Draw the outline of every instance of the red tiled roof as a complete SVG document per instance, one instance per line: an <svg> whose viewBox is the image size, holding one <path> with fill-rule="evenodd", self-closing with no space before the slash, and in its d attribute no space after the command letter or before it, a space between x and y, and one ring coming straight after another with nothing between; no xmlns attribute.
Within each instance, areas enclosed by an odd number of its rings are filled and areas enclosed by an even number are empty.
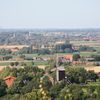
<svg viewBox="0 0 100 100"><path fill-rule="evenodd" d="M8 78L16 79L16 78L12 76L8 76L3 79L5 80L10 79Z"/></svg>
<svg viewBox="0 0 100 100"><path fill-rule="evenodd" d="M8 87L12 86L13 83L16 78L17 77L10 76L8 76L4 78L4 80Z"/></svg>
<svg viewBox="0 0 100 100"><path fill-rule="evenodd" d="M68 54L64 57L67 59L72 59L73 57L73 55L72 54Z"/></svg>

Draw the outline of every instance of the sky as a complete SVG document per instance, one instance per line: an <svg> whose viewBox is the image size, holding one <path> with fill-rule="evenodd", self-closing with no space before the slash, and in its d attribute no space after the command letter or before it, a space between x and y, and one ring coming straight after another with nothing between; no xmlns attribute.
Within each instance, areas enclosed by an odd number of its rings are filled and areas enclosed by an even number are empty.
<svg viewBox="0 0 100 100"><path fill-rule="evenodd" d="M0 0L0 28L100 28L100 0Z"/></svg>

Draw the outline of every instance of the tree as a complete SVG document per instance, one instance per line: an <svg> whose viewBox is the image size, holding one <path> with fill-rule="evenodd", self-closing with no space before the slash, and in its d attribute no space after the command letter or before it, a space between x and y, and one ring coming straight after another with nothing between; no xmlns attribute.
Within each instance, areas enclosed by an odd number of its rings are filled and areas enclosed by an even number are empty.
<svg viewBox="0 0 100 100"><path fill-rule="evenodd" d="M5 95L6 94L6 90L7 86L4 81L0 79L0 97Z"/></svg>
<svg viewBox="0 0 100 100"><path fill-rule="evenodd" d="M17 52L15 53L22 54L29 54L33 53L33 50L31 46L29 47L24 47Z"/></svg>
<svg viewBox="0 0 100 100"><path fill-rule="evenodd" d="M16 62L14 63L16 67L17 66L19 65L19 62Z"/></svg>
<svg viewBox="0 0 100 100"><path fill-rule="evenodd" d="M79 49L79 51L97 51L92 47L84 46L80 46Z"/></svg>
<svg viewBox="0 0 100 100"><path fill-rule="evenodd" d="M13 66L14 66L14 62L11 62L10 65Z"/></svg>
<svg viewBox="0 0 100 100"><path fill-rule="evenodd" d="M38 49L38 54L50 54L52 52L48 49L40 49L39 51Z"/></svg>
<svg viewBox="0 0 100 100"><path fill-rule="evenodd" d="M80 85L73 84L71 85L66 86L64 89L62 89L61 93L60 91L60 95L57 97L61 99L57 99L59 100L85 100L83 98L84 94L82 90L82 87L78 86Z"/></svg>
<svg viewBox="0 0 100 100"><path fill-rule="evenodd" d="M9 49L3 49L5 48L1 49L0 50L0 54L2 55L11 54L13 52Z"/></svg>
<svg viewBox="0 0 100 100"><path fill-rule="evenodd" d="M18 94L23 94L29 92L27 91L31 92L28 90L30 86L27 86L27 85L32 79L33 78L27 75L28 74L24 74L21 76L17 77L12 86L12 88L11 86L8 90L8 93L13 94L20 93Z"/></svg>
<svg viewBox="0 0 100 100"><path fill-rule="evenodd" d="M73 52L72 45L70 43L67 43L63 44L57 44L55 47L55 51L58 52L64 52L68 53Z"/></svg>
<svg viewBox="0 0 100 100"><path fill-rule="evenodd" d="M8 91L9 94L13 94L13 95L17 93L18 94L25 94L31 92L33 88L36 89L40 88L39 87L40 79L43 75L44 73L44 71L36 67L24 67L23 69L21 68L15 70L11 70L13 71L12 75L13 73L16 77L16 79L13 84L12 87L9 88Z"/></svg>
<svg viewBox="0 0 100 100"><path fill-rule="evenodd" d="M51 86L52 88L52 83L50 79L48 78L50 77L45 76L43 80L43 86L46 90L50 90Z"/></svg>
<svg viewBox="0 0 100 100"><path fill-rule="evenodd" d="M92 57L93 57L95 61L100 61L100 55L92 55Z"/></svg>
<svg viewBox="0 0 100 100"><path fill-rule="evenodd" d="M56 84L50 88L50 94L52 98L56 98L62 89L65 87L66 83L63 81L61 82Z"/></svg>
<svg viewBox="0 0 100 100"><path fill-rule="evenodd" d="M73 59L74 61L78 61L80 59L80 55L78 54L73 54Z"/></svg>
<svg viewBox="0 0 100 100"><path fill-rule="evenodd" d="M75 83L79 84L82 83L86 83L87 79L87 71L83 68L66 68L66 75L68 79L71 83Z"/></svg>
<svg viewBox="0 0 100 100"><path fill-rule="evenodd" d="M95 80L98 79L97 73L96 75L93 71L88 71L87 78L88 79L93 81L97 81Z"/></svg>
<svg viewBox="0 0 100 100"><path fill-rule="evenodd" d="M12 73L11 68L7 67L3 69L0 73L0 78L2 79L6 77L7 76L12 75Z"/></svg>
<svg viewBox="0 0 100 100"><path fill-rule="evenodd" d="M26 94L21 96L22 97L18 100L34 100L32 99L37 100L51 100L51 99L47 91L42 91L39 89L33 89L32 92Z"/></svg>

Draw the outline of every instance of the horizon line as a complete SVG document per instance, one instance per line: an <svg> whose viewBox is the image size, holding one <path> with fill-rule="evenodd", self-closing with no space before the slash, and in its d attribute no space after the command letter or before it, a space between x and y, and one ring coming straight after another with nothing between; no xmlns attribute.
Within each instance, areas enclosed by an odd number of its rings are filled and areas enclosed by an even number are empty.
<svg viewBox="0 0 100 100"><path fill-rule="evenodd" d="M50 29L48 30L52 29L63 30L75 30L79 29L77 30L86 29L100 29L100 27L96 28L98 27L90 27L84 28L86 27L80 28L60 28L62 27L58 28L60 27L56 28L51 28L53 27L49 28L51 27L47 28L42 28L36 27L38 28L32 27L34 28L30 27L0 27L0 30L5 29L44 29L42 30Z"/></svg>

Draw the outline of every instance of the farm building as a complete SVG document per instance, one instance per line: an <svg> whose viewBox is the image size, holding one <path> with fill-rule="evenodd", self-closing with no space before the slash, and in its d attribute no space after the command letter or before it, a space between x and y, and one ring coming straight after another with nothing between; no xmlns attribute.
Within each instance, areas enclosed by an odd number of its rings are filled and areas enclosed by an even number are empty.
<svg viewBox="0 0 100 100"><path fill-rule="evenodd" d="M73 54L68 54L64 57L69 61L72 62L73 60Z"/></svg>

